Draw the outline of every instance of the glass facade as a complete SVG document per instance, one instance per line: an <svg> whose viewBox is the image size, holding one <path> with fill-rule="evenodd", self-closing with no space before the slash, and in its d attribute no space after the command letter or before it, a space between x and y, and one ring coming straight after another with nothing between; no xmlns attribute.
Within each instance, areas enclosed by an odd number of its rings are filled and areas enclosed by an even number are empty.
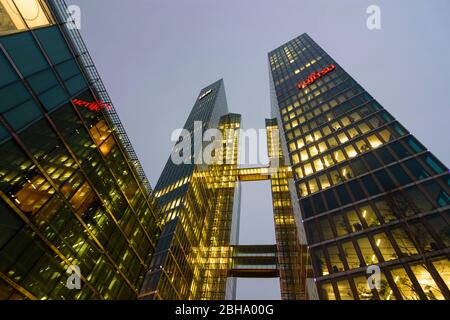
<svg viewBox="0 0 450 320"><path fill-rule="evenodd" d="M215 161L208 166L202 163L196 164L195 157L202 153L204 145L195 145L192 140L192 153L186 158L189 163L175 164L170 157L154 190L160 210L163 232L158 242L152 262L140 295L140 299L224 299L227 289L227 273L231 256L230 244L236 236L237 229L232 228L233 215L238 215L234 201L239 199L239 187L235 179L237 167L237 153L238 137L237 130L240 126L240 115L228 113L223 81L219 80L202 90L183 128L193 137L199 132L203 135L209 129L218 129L223 134L221 144L226 146L218 149L219 153L215 155ZM195 127L195 122L200 122L200 128ZM232 161L218 161L226 158Z"/></svg>
<svg viewBox="0 0 450 320"><path fill-rule="evenodd" d="M320 299L449 299L450 272L449 253L450 227L449 187L450 179L448 168L438 160L336 62L305 33L269 53L272 93L272 112L281 125L283 148L288 154L295 180L295 191L301 212L296 218L304 227ZM376 264L381 270L381 286L377 289L369 289L366 268Z"/></svg>
<svg viewBox="0 0 450 320"><path fill-rule="evenodd" d="M376 299L387 300L450 299L450 227L449 170L305 33L269 53L272 114L265 124L270 165L266 167L240 168L238 162L241 115L228 112L224 84L221 79L201 90L184 127L192 139L189 143L192 152L181 165L169 158L154 191L149 183L78 31L70 26L63 0L0 0L0 184L0 299L235 299L236 277L279 277L282 299L320 299L337 300ZM241 182L271 180L276 243L253 246L239 246L240 194ZM212 162L207 164L201 159L208 142L195 143L195 136L205 134L208 129L219 129L221 137ZM381 270L379 287L371 288L366 269L375 265ZM72 266L80 268L81 289L73 290L68 284Z"/></svg>
<svg viewBox="0 0 450 320"><path fill-rule="evenodd" d="M159 231L154 200L150 197L146 179L133 164L136 160L132 157L122 139L123 129L119 124L107 94L98 90L101 80L92 76L93 65L85 63L89 55L87 51L80 52L80 46L74 46L77 39L58 14L58 10L65 10L56 1L18 0L1 0L0 5L0 152L2 156L0 160L0 299L129 299L136 298L151 259ZM71 290L67 285L69 265L80 268L81 290ZM107 103L111 110L95 110L74 104L74 99L93 104Z"/></svg>
<svg viewBox="0 0 450 320"><path fill-rule="evenodd" d="M282 299L306 299L306 276L311 274L310 262L305 243L299 239L289 185L293 185L293 177L291 167L286 164L280 145L278 124L276 119L266 120L268 148L271 161L277 164L266 167L242 168L238 167L238 151L241 122L241 115L228 113L223 82L219 81L201 90L197 100L184 127L191 138L195 136L195 121L202 121L199 130L204 133L211 128L221 131L221 140L214 161L208 165L201 163L195 164L195 156L202 150L190 141L192 151L186 158L189 163L175 164L172 156L168 161L154 191L159 206L162 235L157 244L152 261L139 297L143 299L235 299L236 277L279 277ZM240 246L238 234L240 215L240 184L245 181L271 180L276 238L276 245ZM180 137L173 151L181 153L180 143L185 137Z"/></svg>

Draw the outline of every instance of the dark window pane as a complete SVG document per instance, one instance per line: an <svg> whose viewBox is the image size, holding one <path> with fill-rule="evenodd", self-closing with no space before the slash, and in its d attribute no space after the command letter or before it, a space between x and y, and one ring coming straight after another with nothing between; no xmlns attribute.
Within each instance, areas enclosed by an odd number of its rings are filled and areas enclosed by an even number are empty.
<svg viewBox="0 0 450 320"><path fill-rule="evenodd" d="M311 243L315 243L320 241L319 235L318 228L316 224L316 220L312 220L312 221L305 222L305 225L307 232L308 230L307 234L309 238Z"/></svg>
<svg viewBox="0 0 450 320"><path fill-rule="evenodd" d="M381 165L381 164L372 153L370 153L366 155L365 154L364 158L369 166L371 170L374 170L380 167Z"/></svg>
<svg viewBox="0 0 450 320"><path fill-rule="evenodd" d="M423 166L415 159L411 159L404 162L405 165L416 179L419 180L421 180L427 178L429 175Z"/></svg>
<svg viewBox="0 0 450 320"><path fill-rule="evenodd" d="M387 147L384 147L377 150L375 152L382 160L385 165L387 165L393 162L394 162L395 159L389 151Z"/></svg>
<svg viewBox="0 0 450 320"><path fill-rule="evenodd" d="M376 177L385 191L389 191L395 188L396 187L394 183L385 170L381 170L376 173L375 174Z"/></svg>
<svg viewBox="0 0 450 320"><path fill-rule="evenodd" d="M351 191L357 202L358 201L363 199L367 197L356 179L353 181L349 182L349 188Z"/></svg>
<svg viewBox="0 0 450 320"><path fill-rule="evenodd" d="M341 185L336 188L337 193L341 201L342 205L346 205L352 202L352 201L344 185Z"/></svg>
<svg viewBox="0 0 450 320"><path fill-rule="evenodd" d="M431 217L427 218L426 218L428 223L446 247L450 247L450 225L438 214L435 215Z"/></svg>
<svg viewBox="0 0 450 320"><path fill-rule="evenodd" d="M326 191L325 190L324 195L328 205L329 210L330 210L334 209L338 207L338 204L334 195L333 191L331 189Z"/></svg>
<svg viewBox="0 0 450 320"><path fill-rule="evenodd" d="M19 78L18 76L2 52L0 52L0 87L1 87L14 81L18 79Z"/></svg>
<svg viewBox="0 0 450 320"><path fill-rule="evenodd" d="M4 112L13 107L32 98L25 86L20 82L16 82L1 89L0 90L1 103L0 104L0 112Z"/></svg>
<svg viewBox="0 0 450 320"><path fill-rule="evenodd" d="M84 79L84 78L81 74L77 75L77 76L66 81L65 80L65 84L68 90L71 95L74 95L84 89L87 88L87 84Z"/></svg>
<svg viewBox="0 0 450 320"><path fill-rule="evenodd" d="M29 100L29 101L19 106L4 114L6 119L13 128L13 129L17 131L23 128L30 123L43 117L42 113L39 108L33 100Z"/></svg>
<svg viewBox="0 0 450 320"><path fill-rule="evenodd" d="M415 138L411 137L410 136L407 140L409 146L417 153L424 151L425 149Z"/></svg>
<svg viewBox="0 0 450 320"><path fill-rule="evenodd" d="M412 182L411 178L409 177L401 167L401 166L397 164L390 167L389 166L389 170L391 173L397 180L400 184L400 185L404 185L408 184Z"/></svg>
<svg viewBox="0 0 450 320"><path fill-rule="evenodd" d="M71 58L72 57L64 39L60 32L58 26L52 27L39 29L35 31L36 35L53 64L56 64Z"/></svg>
<svg viewBox="0 0 450 320"><path fill-rule="evenodd" d="M48 69L29 77L28 79L29 83L33 90L36 94L40 94L45 91L59 84L56 77L51 69Z"/></svg>
<svg viewBox="0 0 450 320"><path fill-rule="evenodd" d="M304 218L312 217L314 213L311 205L310 198L303 200L300 201L303 208Z"/></svg>
<svg viewBox="0 0 450 320"><path fill-rule="evenodd" d="M439 207L443 207L449 205L450 203L450 199L448 194L447 193L440 185L433 181L426 183L424 186L427 190L431 197Z"/></svg>
<svg viewBox="0 0 450 320"><path fill-rule="evenodd" d="M326 209L320 193L315 195L311 198L315 206L316 212L318 213L326 211Z"/></svg>
<svg viewBox="0 0 450 320"><path fill-rule="evenodd" d="M411 155L411 152L410 152L402 145L400 141L396 141L398 142L391 143L389 146L397 156L397 157L401 159Z"/></svg>
<svg viewBox="0 0 450 320"><path fill-rule="evenodd" d="M425 160L425 161L431 168L436 174L438 174L442 173L446 170L444 166L432 155L428 155L424 157L421 158Z"/></svg>
<svg viewBox="0 0 450 320"><path fill-rule="evenodd" d="M68 95L66 93L61 86L58 85L52 89L40 95L39 97L47 110L50 111L64 103L68 101L69 99Z"/></svg>
<svg viewBox="0 0 450 320"><path fill-rule="evenodd" d="M369 175L362 177L361 180L363 184L364 185L371 196L378 194L380 191L374 180L371 175Z"/></svg>
<svg viewBox="0 0 450 320"><path fill-rule="evenodd" d="M70 60L60 64L55 67L60 76L62 80L66 80L73 77L81 72L78 66L74 60Z"/></svg>
<svg viewBox="0 0 450 320"><path fill-rule="evenodd" d="M24 76L27 77L32 74L42 70L48 68L49 66L45 58L30 32L24 32L4 37L0 39L14 62ZM34 63L30 63L31 60Z"/></svg>

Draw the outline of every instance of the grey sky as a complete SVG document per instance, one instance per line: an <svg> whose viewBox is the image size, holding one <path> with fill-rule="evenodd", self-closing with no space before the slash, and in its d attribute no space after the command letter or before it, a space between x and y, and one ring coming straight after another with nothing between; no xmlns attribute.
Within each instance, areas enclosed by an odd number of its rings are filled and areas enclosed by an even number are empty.
<svg viewBox="0 0 450 320"><path fill-rule="evenodd" d="M82 12L82 34L137 153L151 182L154 186L172 148L170 137L172 130L182 127L200 89L220 78L224 78L230 112L242 113L245 128L263 128L265 118L270 118L269 88L267 52L306 31L389 111L439 158L448 166L450 158L448 136L450 89L450 0L411 1L401 0L329 0L253 1L231 0L157 0L65 0L70 4L80 5ZM260 222L259 215L271 216L271 208L264 202L243 200L242 212L243 220ZM366 27L366 9L371 3L381 7L382 31L369 31ZM273 223L255 226L249 223L242 226L241 232L256 236L268 230L268 242L273 236ZM258 187L244 185L245 196L254 199L270 196L269 190L265 191ZM240 289L241 296L258 298L261 288L250 285Z"/></svg>

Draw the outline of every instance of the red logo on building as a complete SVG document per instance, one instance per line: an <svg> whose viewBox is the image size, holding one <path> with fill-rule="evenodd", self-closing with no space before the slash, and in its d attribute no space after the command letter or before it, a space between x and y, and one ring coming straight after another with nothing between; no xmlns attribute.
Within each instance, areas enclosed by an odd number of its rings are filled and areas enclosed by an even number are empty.
<svg viewBox="0 0 450 320"><path fill-rule="evenodd" d="M92 111L100 112L102 110L111 110L112 107L102 101L96 101L90 102L77 99L72 99L72 103L77 106L85 107Z"/></svg>
<svg viewBox="0 0 450 320"><path fill-rule="evenodd" d="M309 85L313 83L318 79L324 76L330 72L336 69L336 66L333 64L329 66L318 72L314 72L309 75L307 79L301 82L297 85L299 89L303 89L307 87Z"/></svg>

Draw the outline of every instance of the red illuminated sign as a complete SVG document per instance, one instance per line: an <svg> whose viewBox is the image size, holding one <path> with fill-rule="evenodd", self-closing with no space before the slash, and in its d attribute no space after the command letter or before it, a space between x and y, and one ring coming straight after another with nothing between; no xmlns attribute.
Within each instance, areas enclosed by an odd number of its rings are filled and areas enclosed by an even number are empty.
<svg viewBox="0 0 450 320"><path fill-rule="evenodd" d="M99 112L102 110L110 110L112 107L102 101L96 101L90 102L77 99L73 99L72 102L74 105L88 108L89 110Z"/></svg>
<svg viewBox="0 0 450 320"><path fill-rule="evenodd" d="M332 65L326 67L322 70L318 72L314 72L309 75L307 79L297 84L299 89L303 89L307 87L309 85L313 83L318 79L324 76L330 72L336 69L336 67L333 63Z"/></svg>

